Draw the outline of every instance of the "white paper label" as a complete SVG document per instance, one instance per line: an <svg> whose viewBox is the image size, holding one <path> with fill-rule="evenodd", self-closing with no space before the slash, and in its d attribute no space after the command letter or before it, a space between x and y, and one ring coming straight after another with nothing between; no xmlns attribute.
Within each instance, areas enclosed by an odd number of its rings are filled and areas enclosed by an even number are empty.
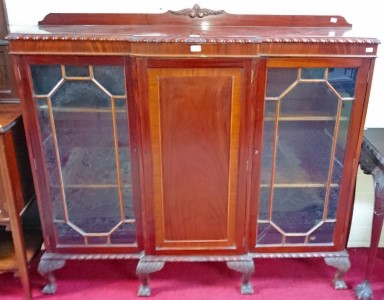
<svg viewBox="0 0 384 300"><path fill-rule="evenodd" d="M334 17L333 16L330 20L331 23L337 23L337 21L338 19Z"/></svg>
<svg viewBox="0 0 384 300"><path fill-rule="evenodd" d="M201 45L191 45L190 48L191 52L201 52Z"/></svg>

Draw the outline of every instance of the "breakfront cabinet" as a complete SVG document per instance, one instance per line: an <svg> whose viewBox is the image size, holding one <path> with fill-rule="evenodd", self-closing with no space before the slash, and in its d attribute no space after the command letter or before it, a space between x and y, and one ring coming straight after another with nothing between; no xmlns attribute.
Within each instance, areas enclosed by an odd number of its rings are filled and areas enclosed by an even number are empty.
<svg viewBox="0 0 384 300"><path fill-rule="evenodd" d="M160 270L167 261L225 261L229 268L243 273L241 293L253 294L250 278L258 259L286 257L323 257L327 264L337 269L334 281L335 288L347 288L342 276L351 267L346 248L360 146L378 40L354 35L351 25L341 16L281 16L235 15L196 7L158 14L50 14L37 26L8 36L19 93L24 109L25 125L43 229L46 250L39 263L39 272L48 279L44 293L55 293L56 286L52 272L63 266L67 259L138 259L137 274L141 281L139 296L150 296L149 274Z"/></svg>

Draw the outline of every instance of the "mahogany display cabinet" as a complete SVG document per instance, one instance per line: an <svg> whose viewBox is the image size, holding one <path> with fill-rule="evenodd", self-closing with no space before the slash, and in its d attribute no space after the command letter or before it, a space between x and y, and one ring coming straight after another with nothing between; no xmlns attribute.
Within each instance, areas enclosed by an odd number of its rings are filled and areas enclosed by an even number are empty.
<svg viewBox="0 0 384 300"><path fill-rule="evenodd" d="M323 257L327 264L337 269L334 281L335 288L347 288L342 276L350 267L346 246L350 224L355 179L378 40L354 35L351 25L341 16L283 16L237 15L196 7L157 14L49 14L39 25L8 36L19 93L24 109L25 124L46 247L39 266L39 272L49 280L43 292L54 293L56 286L52 272L63 266L67 259L138 259L137 274L142 283L138 295L150 296L149 274L160 270L167 261L225 261L229 268L243 273L241 293L253 294L250 278L254 270L254 260L262 258L297 257Z"/></svg>

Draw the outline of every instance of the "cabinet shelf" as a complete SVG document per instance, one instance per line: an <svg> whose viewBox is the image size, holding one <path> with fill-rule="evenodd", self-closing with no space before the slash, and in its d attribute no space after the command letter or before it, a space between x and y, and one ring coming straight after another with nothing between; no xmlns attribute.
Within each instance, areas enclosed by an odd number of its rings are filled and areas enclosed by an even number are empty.
<svg viewBox="0 0 384 300"><path fill-rule="evenodd" d="M65 184L65 188L80 189L93 189L112 188L117 188L119 187L118 184ZM132 185L130 184L124 184L120 186L123 188L132 188ZM51 185L51 187L55 188L59 188L59 186L57 185Z"/></svg>
<svg viewBox="0 0 384 300"><path fill-rule="evenodd" d="M76 113L111 113L112 109L109 107L102 108L82 107L54 107L52 109L53 112ZM119 107L112 110L116 113L127 113L126 109L124 109ZM42 105L38 107L40 108L38 109L48 111L48 106L46 105Z"/></svg>
<svg viewBox="0 0 384 300"><path fill-rule="evenodd" d="M22 228L26 250L25 251L27 262L28 264L38 253L42 244L42 237L41 228L39 220L37 204L35 199L31 199L26 205L20 214L23 226ZM18 270L18 261L15 253L14 244L11 231L6 230L9 224L4 218L1 222L0 230L0 273L3 272L14 271Z"/></svg>
<svg viewBox="0 0 384 300"><path fill-rule="evenodd" d="M12 232L0 228L0 273L8 271L14 271L18 269L18 264L14 248L12 237ZM42 244L42 237L40 233L34 232L24 232L24 236L26 248L26 257L28 263L36 256Z"/></svg>
<svg viewBox="0 0 384 300"><path fill-rule="evenodd" d="M277 183L273 184L273 187L276 188L320 188L327 187L327 184L323 183L310 183L304 182L306 183ZM260 187L263 188L268 188L271 186L268 184L261 184ZM329 186L334 188L340 186L340 184L337 184L333 183Z"/></svg>
<svg viewBox="0 0 384 300"><path fill-rule="evenodd" d="M337 119L336 117L320 116L285 116L287 117L282 116L284 117L279 117L278 119L279 123L281 121L336 121ZM268 121L276 121L276 119L272 117L267 117L263 120ZM349 118L345 117L341 117L340 120L341 121L349 121Z"/></svg>

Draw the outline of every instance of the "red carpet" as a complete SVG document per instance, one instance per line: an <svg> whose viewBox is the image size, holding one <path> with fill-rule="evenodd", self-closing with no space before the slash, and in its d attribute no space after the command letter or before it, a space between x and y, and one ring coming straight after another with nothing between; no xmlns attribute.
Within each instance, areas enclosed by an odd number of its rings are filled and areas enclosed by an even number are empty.
<svg viewBox="0 0 384 300"><path fill-rule="evenodd" d="M239 287L241 279L241 274L228 269L224 263L167 263L162 271L152 274L151 278L152 296L154 300L165 299L169 300L190 299L202 300L207 299L225 299L292 300L308 299L312 300L341 299L355 299L352 287L356 285L363 279L365 267L367 248L349 249L352 268L346 275L345 279L350 288L343 291L335 291L330 283L334 273L334 269L325 265L323 259L314 258L308 259L255 259L255 272L252 278L255 294L251 296L243 296L239 294ZM125 261L107 260L105 261L67 261L65 267L55 272L59 291L54 295L42 295L40 291L44 282L36 272L36 263L32 266L31 273L34 299L38 299L103 300L141 298L135 297L139 283L135 275L135 268L138 261ZM0 300L24 299L19 280L9 273L0 274ZM377 258L374 277L372 283L375 300L384 300L384 250L381 249Z"/></svg>

